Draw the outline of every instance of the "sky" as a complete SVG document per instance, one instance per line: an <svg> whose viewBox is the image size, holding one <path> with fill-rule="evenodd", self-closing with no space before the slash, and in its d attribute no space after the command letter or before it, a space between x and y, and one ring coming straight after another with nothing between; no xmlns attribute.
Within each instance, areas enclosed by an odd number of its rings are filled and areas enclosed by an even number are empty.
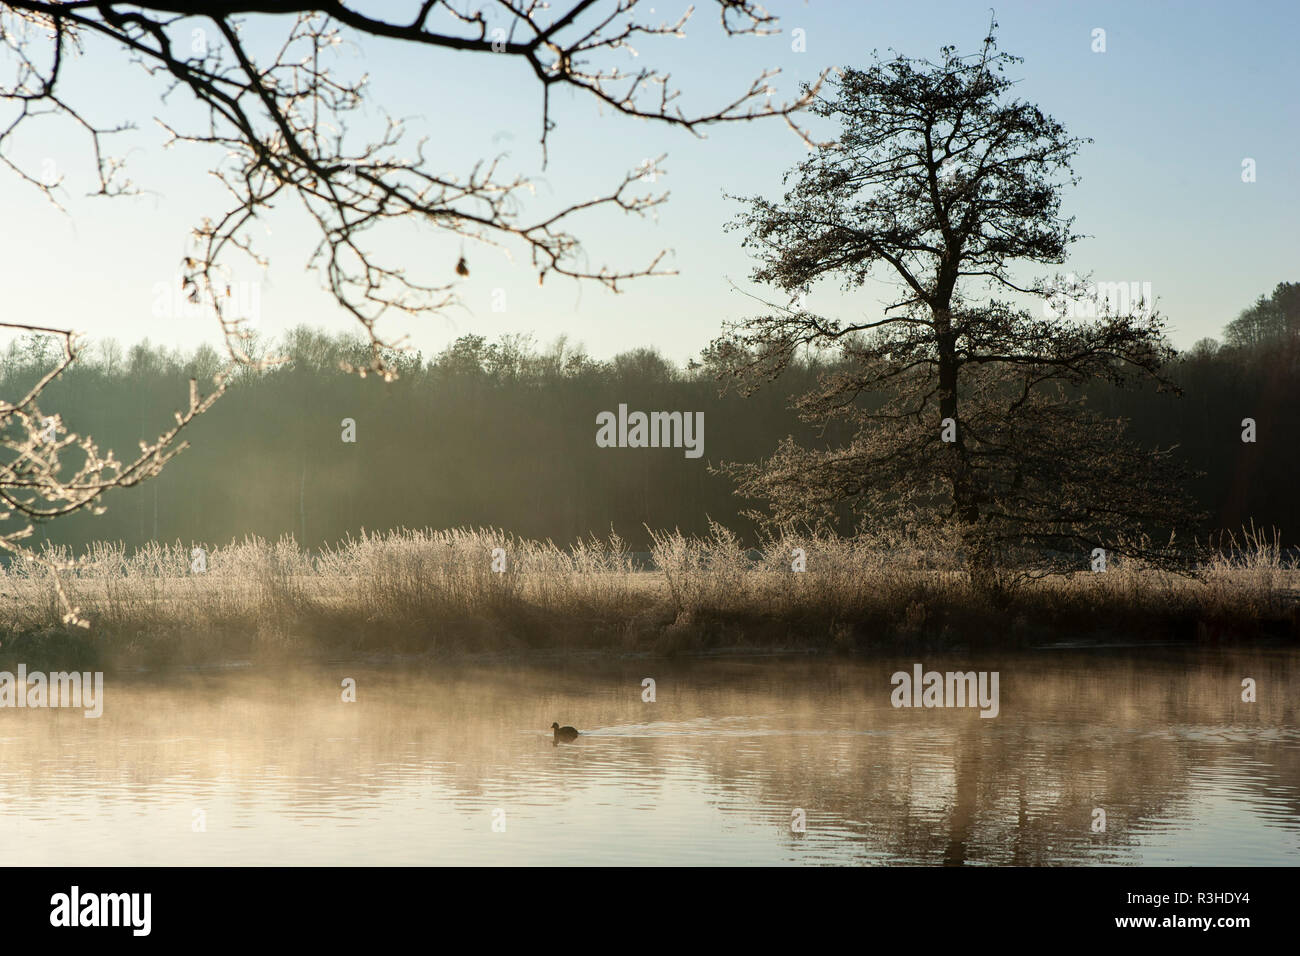
<svg viewBox="0 0 1300 956"><path fill-rule="evenodd" d="M1062 270L1105 281L1149 283L1178 347L1220 334L1225 323L1280 281L1300 281L1300 111L1294 50L1300 7L1292 1L1223 3L1002 2L995 6L1000 49L1018 56L1016 93L1061 121L1071 135L1093 138L1074 163L1083 182L1067 191L1063 209L1084 235ZM551 276L541 288L523 250L482 248L419 223L398 227L375 242L418 280L456 283L463 305L439 316L385 318L380 330L432 355L461 335L531 334L543 345L563 335L599 359L645 345L684 363L733 322L760 309L752 297L784 298L749 279L755 264L726 226L743 208L726 194L780 196L782 175L806 155L806 147L778 119L711 127L704 138L660 124L621 117L577 92L553 97L548 166L542 169L540 91L525 66L508 58L425 49L352 35L338 50L338 70L370 74L365 124L385 113L403 118L413 139L426 134L431 168L463 176L481 158L503 153L506 169L533 176L538 188L525 213L536 216L616 187L626 172L663 153L666 174L644 188L669 192L653 219L597 212L573 223L590 266L645 267L661 249L674 276L636 280L619 293ZM208 171L221 157L203 146L166 148L156 117L192 125L201 118L178 89L163 102L164 86L116 50L93 43L69 73L64 95L101 123L135 123L114 145L140 195L121 198L88 197L92 168L88 143L67 121L35 124L6 153L31 168L58 170L65 214L0 166L0 320L73 328L88 336L182 348L221 344L215 319L180 307L178 274L192 226L225 210L225 198ZM764 68L778 68L776 100L830 66L867 66L875 51L936 59L945 43L974 53L987 30L991 7L977 2L771 1L783 32L769 37L726 37L709 2L699 0L685 38L643 41L623 67L652 66L671 74L685 110L710 111L737 97ZM233 279L267 337L304 323L333 332L356 328L307 265L317 239L303 209L288 201L268 217L259 240L270 267L236 261ZM807 306L849 321L877 315L898 289L884 272L861 290L845 295L832 278L814 289ZM411 3L390 0L353 4L374 15L410 19ZM250 36L266 42L287 29L283 19L250 20ZM676 19L687 4L641 0L651 19ZM1256 181L1242 182L1242 162L1255 160ZM834 130L810 117L812 132L826 139ZM460 281L453 270L463 254L471 275ZM1096 29L1105 30L1105 52L1094 52Z"/></svg>

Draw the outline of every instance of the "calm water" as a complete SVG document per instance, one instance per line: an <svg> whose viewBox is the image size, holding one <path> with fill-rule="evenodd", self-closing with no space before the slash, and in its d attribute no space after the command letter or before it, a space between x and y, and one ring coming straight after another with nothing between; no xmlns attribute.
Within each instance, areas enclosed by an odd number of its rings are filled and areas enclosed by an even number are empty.
<svg viewBox="0 0 1300 956"><path fill-rule="evenodd" d="M0 710L0 834L7 864L599 864L1300 864L1300 653L1045 651L972 660L921 656L862 663L783 658L410 668L336 665L284 674L243 669L107 681L102 719L67 710ZM996 670L1000 675L1000 715L987 720L971 709L894 709L889 676L919 660L929 669ZM552 746L550 722L576 725L586 734L572 745ZM1241 702L1241 678L1256 679L1258 702ZM357 703L342 703L341 681L355 678ZM641 701L644 677L656 680L656 702ZM1095 807L1107 811L1106 832L1092 833ZM806 833L790 830L795 808L806 813Z"/></svg>

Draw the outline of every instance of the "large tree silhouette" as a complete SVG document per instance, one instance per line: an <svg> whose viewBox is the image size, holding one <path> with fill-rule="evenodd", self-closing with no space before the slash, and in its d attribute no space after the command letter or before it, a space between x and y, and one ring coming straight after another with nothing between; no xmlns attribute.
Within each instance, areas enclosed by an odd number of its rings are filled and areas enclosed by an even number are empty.
<svg viewBox="0 0 1300 956"><path fill-rule="evenodd" d="M966 57L945 46L939 63L896 56L865 69L845 69L811 110L842 125L838 140L818 150L785 177L788 189L779 202L752 196L735 224L760 262L752 277L792 296L789 304L732 325L707 351L722 376L750 389L780 373L802 347L836 349L849 364L797 401L802 414L816 422L841 418L855 425L854 439L841 447L810 450L788 439L766 462L731 466L742 494L767 501L767 519L778 523L829 522L846 503L871 525L939 526L959 530L976 580L998 587L1008 570L1056 567L1064 554L1078 566L1080 550L1099 547L1177 562L1179 555L1141 543L1143 532L1186 528L1192 516L1184 489L1187 476L1165 450L1143 451L1124 441L1124 422L1099 416L1084 406L1077 387L1099 378L1122 386L1145 378L1165 386L1160 369L1172 354L1150 302L1120 313L1103 305L1096 320L1066 318L1066 305L1080 290L1016 277L1017 264L1060 264L1076 236L1060 209L1062 188L1075 182L1070 163L1082 142L1032 104L1011 98L1006 67L1021 61L997 50L994 23L979 53ZM853 321L816 314L801 306L801 295L820 279L835 278L847 293L882 273L896 280L900 294L879 316ZM1038 314L1016 305L1017 293L1042 297ZM1009 297L975 299L978 288Z"/></svg>

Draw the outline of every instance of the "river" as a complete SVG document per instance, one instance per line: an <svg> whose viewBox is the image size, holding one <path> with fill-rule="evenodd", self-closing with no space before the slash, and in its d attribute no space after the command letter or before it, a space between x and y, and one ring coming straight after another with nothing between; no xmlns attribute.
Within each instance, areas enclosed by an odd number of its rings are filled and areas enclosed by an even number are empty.
<svg viewBox="0 0 1300 956"><path fill-rule="evenodd" d="M6 863L75 865L300 864L521 864L1300 865L1300 652L1109 648L1044 650L967 658L892 655L872 661L780 656L367 665L340 662L281 671L250 667L106 677L102 717L86 718L78 709L0 709L0 824ZM911 673L917 663L928 670L998 673L998 716L970 707L895 707L894 673ZM572 744L553 743L553 720L583 732ZM1242 701L1245 679L1254 682L1256 701Z"/></svg>

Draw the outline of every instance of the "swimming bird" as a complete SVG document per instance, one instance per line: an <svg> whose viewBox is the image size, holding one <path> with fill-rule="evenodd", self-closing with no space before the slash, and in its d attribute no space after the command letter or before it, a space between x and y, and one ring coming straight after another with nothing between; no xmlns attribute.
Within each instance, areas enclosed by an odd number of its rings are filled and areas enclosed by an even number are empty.
<svg viewBox="0 0 1300 956"><path fill-rule="evenodd" d="M553 722L552 727L554 734L553 745L558 745L559 742L571 742L577 738L580 734L576 729L570 726L561 727L557 722Z"/></svg>

